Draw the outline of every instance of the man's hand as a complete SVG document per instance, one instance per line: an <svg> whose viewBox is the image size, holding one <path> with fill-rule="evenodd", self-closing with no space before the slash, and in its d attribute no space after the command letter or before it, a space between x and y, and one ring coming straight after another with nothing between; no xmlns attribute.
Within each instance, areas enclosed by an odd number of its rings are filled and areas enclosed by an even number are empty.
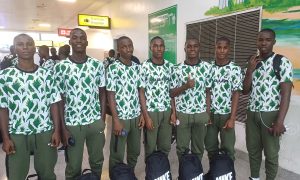
<svg viewBox="0 0 300 180"><path fill-rule="evenodd" d="M144 127L145 123L144 117L142 116L140 116L138 125L139 129L142 129Z"/></svg>
<svg viewBox="0 0 300 180"><path fill-rule="evenodd" d="M188 75L188 78L186 83L185 84L186 88L189 89L194 87L195 85L195 80L190 78L190 75Z"/></svg>
<svg viewBox="0 0 300 180"><path fill-rule="evenodd" d="M5 155L10 155L15 153L16 152L14 144L12 140L10 139L6 139L8 140L3 140L3 144L2 147L3 151L7 154Z"/></svg>
<svg viewBox="0 0 300 180"><path fill-rule="evenodd" d="M224 126L223 125L223 129L230 129L234 128L235 124L235 119L237 118L233 117L230 117L226 122Z"/></svg>
<svg viewBox="0 0 300 180"><path fill-rule="evenodd" d="M119 119L116 119L113 124L113 131L115 135L121 135L122 131L123 127L124 128Z"/></svg>
<svg viewBox="0 0 300 180"><path fill-rule="evenodd" d="M276 123L272 126L273 127L269 129L270 133L274 136L281 136L286 130L286 129L283 124L284 123Z"/></svg>
<svg viewBox="0 0 300 180"><path fill-rule="evenodd" d="M65 126L62 130L62 142L64 146L70 146L69 142L68 144L68 140L71 136L71 133L69 131Z"/></svg>
<svg viewBox="0 0 300 180"><path fill-rule="evenodd" d="M176 124L177 119L176 112L172 112L170 118L170 124L175 126Z"/></svg>
<svg viewBox="0 0 300 180"><path fill-rule="evenodd" d="M253 72L256 68L257 64L261 62L261 60L258 56L257 58L257 55L253 55L248 62L247 71Z"/></svg>
<svg viewBox="0 0 300 180"><path fill-rule="evenodd" d="M52 134L51 141L51 145L49 146L54 147L58 147L60 143L60 135L59 131L55 130Z"/></svg>
<svg viewBox="0 0 300 180"><path fill-rule="evenodd" d="M145 119L145 125L147 130L153 130L154 128L153 122L149 115L147 115Z"/></svg>

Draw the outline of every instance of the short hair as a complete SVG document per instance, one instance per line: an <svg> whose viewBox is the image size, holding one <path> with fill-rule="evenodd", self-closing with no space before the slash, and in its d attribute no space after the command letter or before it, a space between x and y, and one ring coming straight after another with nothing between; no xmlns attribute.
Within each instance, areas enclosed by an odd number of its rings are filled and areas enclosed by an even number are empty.
<svg viewBox="0 0 300 180"><path fill-rule="evenodd" d="M62 54L66 56L69 56L70 52L70 46L68 45L63 45L65 46L61 46L59 49L59 54Z"/></svg>
<svg viewBox="0 0 300 180"><path fill-rule="evenodd" d="M22 33L14 37L13 42L14 47L16 43L16 41L17 39L22 36L25 36L32 40L34 44L34 41L32 37L27 34Z"/></svg>
<svg viewBox="0 0 300 180"><path fill-rule="evenodd" d="M264 32L270 33L273 37L275 39L276 38L276 34L274 30L269 28L265 28L261 30L260 29L259 33Z"/></svg>
<svg viewBox="0 0 300 180"><path fill-rule="evenodd" d="M86 37L88 35L86 33L83 29L79 28L76 28L72 29L70 33L70 38L74 32L75 31L80 31L84 33Z"/></svg>
<svg viewBox="0 0 300 180"><path fill-rule="evenodd" d="M190 37L191 38L187 38L185 42L185 46L186 46L188 41L197 41L197 42L200 46L200 42L198 38Z"/></svg>
<svg viewBox="0 0 300 180"><path fill-rule="evenodd" d="M158 39L163 41L164 44L164 39L159 36L157 36L153 37L150 41L150 46L153 42L153 41Z"/></svg>
<svg viewBox="0 0 300 180"><path fill-rule="evenodd" d="M115 50L114 49L110 49L108 53L114 53L115 55Z"/></svg>
<svg viewBox="0 0 300 180"><path fill-rule="evenodd" d="M222 36L218 38L217 37L216 44L221 41L224 41L228 43L229 46L230 44L230 39L224 36Z"/></svg>
<svg viewBox="0 0 300 180"><path fill-rule="evenodd" d="M133 41L127 36L122 36L118 38L117 41L117 46L119 49L119 45L121 41L125 39L130 39L128 40Z"/></svg>
<svg viewBox="0 0 300 180"><path fill-rule="evenodd" d="M47 52L48 51L49 53L49 47L45 45L43 45L39 47L39 50L45 50Z"/></svg>

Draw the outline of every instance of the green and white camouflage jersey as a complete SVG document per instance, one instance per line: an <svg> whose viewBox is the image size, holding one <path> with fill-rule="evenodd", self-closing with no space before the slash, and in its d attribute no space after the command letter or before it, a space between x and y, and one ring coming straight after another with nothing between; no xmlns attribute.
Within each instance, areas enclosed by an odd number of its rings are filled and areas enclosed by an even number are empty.
<svg viewBox="0 0 300 180"><path fill-rule="evenodd" d="M178 65L175 72L172 77L171 89L176 88L181 86L187 82L188 76L190 76L190 78L195 80L195 87L192 88L185 91L181 94L175 98L176 108L177 111L188 114L200 113L206 111L206 88L209 88L210 83L209 82L209 78L211 66L208 62L201 61L195 65L189 65L184 62Z"/></svg>
<svg viewBox="0 0 300 180"><path fill-rule="evenodd" d="M220 66L214 63L212 64L211 75L210 73L211 98L212 99L211 106L211 111L216 114L227 114L231 112L232 92L235 91L241 91L242 89L242 81L243 77L242 75L241 68L233 63L234 62L229 62L228 64Z"/></svg>
<svg viewBox="0 0 300 180"><path fill-rule="evenodd" d="M26 72L21 70L16 67L11 67L6 69L1 72L0 77L0 108L8 108L9 114L9 134L21 134L25 135L36 134L47 131L53 129L53 123L50 118L50 105L57 102L61 100L59 92L51 71L37 66L35 70L31 72Z"/></svg>
<svg viewBox="0 0 300 180"><path fill-rule="evenodd" d="M53 70L54 67L56 63L54 60L50 59L46 60L42 65L42 67L43 67L47 69Z"/></svg>
<svg viewBox="0 0 300 180"><path fill-rule="evenodd" d="M116 60L114 63L109 66L107 72L106 76L107 80L106 90L115 92L115 98L117 106L116 108L119 118L123 120L131 119L135 118L140 115L140 105L139 101L138 88L141 87L140 70L141 66L133 62L131 66L123 64L120 60Z"/></svg>
<svg viewBox="0 0 300 180"><path fill-rule="evenodd" d="M271 56L261 62L262 66L258 68L253 72L252 77L252 88L249 101L248 109L252 111L274 111L279 110L280 100L280 82L293 82L292 75L292 65L290 61L285 57L281 58L280 73L281 80L279 81L276 76L274 71L273 64L273 60L276 54L272 54Z"/></svg>
<svg viewBox="0 0 300 180"><path fill-rule="evenodd" d="M142 64L141 77L142 84L145 89L145 93L146 101L147 111L156 112L166 111L166 110L170 109L171 103L170 105L171 100L170 95L170 88L172 75L173 65L167 61L165 59L163 64L159 65L158 64L154 64L152 60L150 59L149 59Z"/></svg>
<svg viewBox="0 0 300 180"><path fill-rule="evenodd" d="M54 68L56 79L59 84L60 92L64 95L65 99L65 121L66 125L70 126L85 125L90 124L97 120L101 119L101 107L99 99L99 87L105 87L105 72L104 68L103 63L96 59L90 57L86 57L86 61L82 63L75 63L72 59L68 58L56 64Z"/></svg>

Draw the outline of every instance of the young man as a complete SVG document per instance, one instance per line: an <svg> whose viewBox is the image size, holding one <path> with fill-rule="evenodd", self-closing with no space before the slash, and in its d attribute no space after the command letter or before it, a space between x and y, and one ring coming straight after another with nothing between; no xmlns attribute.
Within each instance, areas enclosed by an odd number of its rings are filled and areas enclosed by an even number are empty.
<svg viewBox="0 0 300 180"><path fill-rule="evenodd" d="M171 97L175 97L176 105L176 113L178 121L176 122L177 126L177 147L176 145L178 159L180 160L181 156L188 148L191 140L191 149L192 153L196 154L201 161L203 155L204 149L204 140L206 132L206 125L209 119L209 115L210 99L208 91L209 85L210 64L199 59L200 44L197 39L188 39L185 44L186 60L182 63L178 65L177 69L173 78L171 94Z"/></svg>
<svg viewBox="0 0 300 180"><path fill-rule="evenodd" d="M56 148L60 142L60 133L59 111L57 102L61 100L56 84L52 76L52 72L48 70L35 65L33 57L36 49L33 39L29 36L25 34L19 34L14 39L14 45L15 51L18 56L18 64L14 67L7 68L1 72L0 77L0 124L3 140L3 149L7 155L8 161L7 167L8 169L8 179L15 180L26 179L29 170L30 160L30 153L34 152L34 167L40 179L56 180L56 176L54 172L54 167L57 160L57 152Z"/></svg>
<svg viewBox="0 0 300 180"><path fill-rule="evenodd" d="M65 151L67 164L65 172L66 179L73 179L80 175L84 148L84 143L86 143L89 156L89 160L90 168L101 177L103 161L103 148L105 141L104 129L105 127L105 72L103 63L96 59L87 56L86 51L88 44L86 33L82 29L76 28L71 31L69 43L72 48L72 55L54 66L57 82L60 82L60 89L64 99L64 107L60 107L63 113L64 124L62 128L64 145L68 146Z"/></svg>
<svg viewBox="0 0 300 180"><path fill-rule="evenodd" d="M51 57L50 58L55 61L59 60L59 55L58 57L56 49L57 48L53 47L50 49L51 55Z"/></svg>
<svg viewBox="0 0 300 180"><path fill-rule="evenodd" d="M274 180L276 176L278 168L278 153L280 148L279 141L280 136L285 132L284 121L289 106L292 84L292 63L285 57L276 58L277 55L273 52L273 47L276 41L275 38L275 32L270 29L264 29L259 32L257 39L257 46L260 54L252 56L249 61L243 85L243 93L246 94L250 93L246 125L246 143L249 156L251 175L250 179L259 180L259 172L262 159L262 151L263 149L266 159L265 163L266 173L266 180ZM273 64L280 59L279 77L276 76L275 70Z"/></svg>
<svg viewBox="0 0 300 180"><path fill-rule="evenodd" d="M171 147L171 141L172 127L170 123L171 107L170 89L172 69L173 65L164 59L163 54L164 56L165 46L164 41L161 37L157 36L152 38L150 42L150 49L152 53L152 57L148 60L142 64L141 77L143 86L140 90L140 94L142 111L146 126L145 131L145 157L149 156L153 152L156 150L163 151L167 156ZM175 110L171 112L175 114Z"/></svg>
<svg viewBox="0 0 300 180"><path fill-rule="evenodd" d="M70 46L68 45L63 45L65 46L61 46L59 49L58 56L59 56L59 60L56 61L56 63L57 63L68 58L70 54Z"/></svg>
<svg viewBox="0 0 300 180"><path fill-rule="evenodd" d="M141 86L140 75L140 66L130 60L134 49L132 41L129 37L123 36L117 40L117 48L121 57L108 67L107 74L107 84L106 88L108 92L108 98L113 120L110 147L110 152L109 165L110 171L118 163L123 162L126 143L127 145L127 163L134 169L137 162L137 159L140 153L140 143L141 129L143 126L143 120L139 118L140 116L140 107L138 90Z"/></svg>
<svg viewBox="0 0 300 180"><path fill-rule="evenodd" d="M12 66L15 66L17 63L17 57L14 49L14 45L11 45L10 48L10 54L5 56L1 62L0 65L0 69L2 70Z"/></svg>
<svg viewBox="0 0 300 180"><path fill-rule="evenodd" d="M42 67L52 70L53 70L54 66L56 62L52 59L50 58L49 53L49 47L45 45L41 45L43 46L40 46L38 51L39 53L40 58L44 60L44 64L43 62Z"/></svg>
<svg viewBox="0 0 300 180"><path fill-rule="evenodd" d="M214 63L210 72L211 100L211 121L207 127L207 132L205 140L205 146L208 152L209 159L211 159L214 153L219 150L219 145L218 134L220 133L221 144L220 148L226 150L231 158L234 160L235 131L234 127L235 123L237 110L239 95L239 93L242 89L242 77L241 68L230 61L229 57L230 47L230 40L225 37L221 37L217 39L215 49L216 55L216 59Z"/></svg>
<svg viewBox="0 0 300 180"><path fill-rule="evenodd" d="M114 49L110 49L108 53L109 56L105 58L104 62L103 63L106 70L110 64L111 64L116 60L115 55L115 50Z"/></svg>

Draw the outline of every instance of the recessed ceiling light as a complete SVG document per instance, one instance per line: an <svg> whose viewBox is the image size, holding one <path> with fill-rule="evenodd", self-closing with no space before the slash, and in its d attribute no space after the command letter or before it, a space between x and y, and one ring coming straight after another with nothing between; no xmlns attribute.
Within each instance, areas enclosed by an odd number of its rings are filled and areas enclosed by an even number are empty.
<svg viewBox="0 0 300 180"><path fill-rule="evenodd" d="M63 2L75 3L77 1L75 0L57 0Z"/></svg>
<svg viewBox="0 0 300 180"><path fill-rule="evenodd" d="M37 26L42 27L51 27L51 25L47 23L41 23Z"/></svg>

